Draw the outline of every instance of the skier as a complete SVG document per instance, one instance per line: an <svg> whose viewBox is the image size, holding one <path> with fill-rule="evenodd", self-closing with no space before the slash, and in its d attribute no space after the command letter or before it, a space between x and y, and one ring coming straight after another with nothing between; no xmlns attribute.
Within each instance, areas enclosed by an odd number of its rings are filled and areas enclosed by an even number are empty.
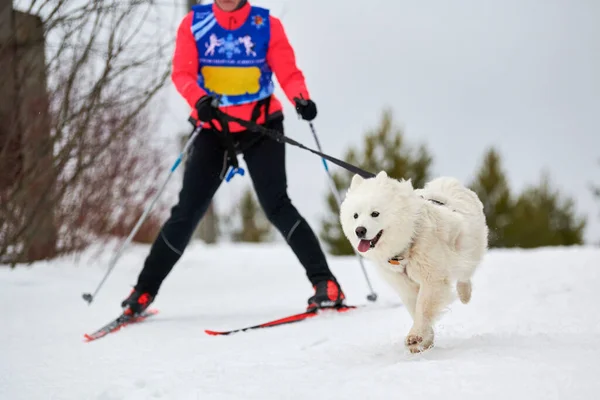
<svg viewBox="0 0 600 400"><path fill-rule="evenodd" d="M335 307L345 303L345 294L328 266L326 258L312 229L292 203L287 193L285 162L285 145L263 135L249 131L237 123L222 120L216 110L237 118L241 118L280 132L284 131L282 105L273 93L272 73L276 75L288 100L294 104L298 113L304 120L311 121L318 115L316 105L310 98L303 74L296 64L295 53L288 40L280 20L270 15L267 9L250 5L246 0L216 0L213 4L195 6L183 19L177 31L176 46L172 62L172 80L177 90L192 108L191 118L203 127L195 142L187 160L178 202L173 208L151 248L134 288L121 305L128 314L138 314L147 308L154 300L163 281L182 255L197 225L205 213L214 195L228 171L237 171L237 154L243 154L260 204L269 220L279 231L305 270L315 294L308 298L308 309ZM240 38L255 45L252 52L244 51ZM210 46L212 51L203 51Z"/></svg>

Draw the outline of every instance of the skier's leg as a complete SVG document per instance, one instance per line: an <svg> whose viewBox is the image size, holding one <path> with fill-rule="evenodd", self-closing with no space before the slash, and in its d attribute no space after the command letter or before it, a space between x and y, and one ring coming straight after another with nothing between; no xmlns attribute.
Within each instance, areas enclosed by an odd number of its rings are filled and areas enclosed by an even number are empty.
<svg viewBox="0 0 600 400"><path fill-rule="evenodd" d="M179 195L178 203L172 207L170 216L163 225L148 254L134 290L127 299L123 302L123 306L129 305L133 310L146 308L157 293L163 281L170 272L183 253L193 233L202 217L205 213L226 172L227 162L225 150L221 146L215 133L210 130L204 130L198 135L185 166L182 185ZM137 303L145 303L138 307Z"/></svg>
<svg viewBox="0 0 600 400"><path fill-rule="evenodd" d="M259 141L244 151L244 158L248 167L259 202L269 220L283 236L306 271L307 276L317 292L316 304L322 306L339 304L344 298L343 293L327 264L327 260L318 240L311 227L292 203L287 192L287 179L285 165L285 145L265 136ZM268 128L283 132L283 122L280 118L268 123ZM316 299L310 298L309 304ZM327 304L331 302L336 304Z"/></svg>

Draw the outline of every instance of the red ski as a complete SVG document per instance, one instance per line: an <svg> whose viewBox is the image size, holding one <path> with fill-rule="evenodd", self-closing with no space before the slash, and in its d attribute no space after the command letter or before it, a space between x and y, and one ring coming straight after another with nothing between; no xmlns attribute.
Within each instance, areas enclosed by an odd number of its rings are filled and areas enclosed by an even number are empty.
<svg viewBox="0 0 600 400"><path fill-rule="evenodd" d="M119 330L123 327L134 323L138 323L143 321L152 316L158 313L158 309L150 309L145 311L141 314L137 316L134 316L123 314L114 320L110 322L95 332L91 334L84 334L85 342L88 342L99 339L111 333L115 332Z"/></svg>
<svg viewBox="0 0 600 400"><path fill-rule="evenodd" d="M334 311L339 313L348 311L357 308L357 306L342 306L338 308L317 310L317 309L289 316L279 319L248 327L225 331L221 331L205 330L205 333L215 336L220 335L227 335L239 332L244 332L250 330L266 328L288 324L302 321L320 315L320 312L329 312Z"/></svg>

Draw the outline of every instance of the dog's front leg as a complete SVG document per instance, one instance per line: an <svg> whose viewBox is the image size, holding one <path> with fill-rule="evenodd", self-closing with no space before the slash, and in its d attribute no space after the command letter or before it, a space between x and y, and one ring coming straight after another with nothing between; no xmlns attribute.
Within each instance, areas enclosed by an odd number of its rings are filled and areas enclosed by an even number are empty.
<svg viewBox="0 0 600 400"><path fill-rule="evenodd" d="M428 349L433 345L434 335L433 324L447 303L451 295L450 286L447 282L423 282L420 287L417 298L414 323L406 339L406 345L412 353L420 352Z"/></svg>
<svg viewBox="0 0 600 400"><path fill-rule="evenodd" d="M381 264L379 264L379 272L385 279L399 296L405 308L408 312L413 320L415 319L416 303L418 294L419 285L408 277L406 273L390 270L389 266Z"/></svg>

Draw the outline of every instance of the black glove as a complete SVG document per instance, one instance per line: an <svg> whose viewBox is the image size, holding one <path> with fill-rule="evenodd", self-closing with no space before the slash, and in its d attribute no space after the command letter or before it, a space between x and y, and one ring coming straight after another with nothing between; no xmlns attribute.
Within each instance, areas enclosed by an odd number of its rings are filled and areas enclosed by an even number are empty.
<svg viewBox="0 0 600 400"><path fill-rule="evenodd" d="M198 119L204 122L208 122L219 117L217 112L218 106L216 100L213 96L205 95L198 100L195 106L198 115Z"/></svg>
<svg viewBox="0 0 600 400"><path fill-rule="evenodd" d="M317 108L315 103L311 99L305 100L306 99L294 98L297 111L304 120L311 121L317 116Z"/></svg>

